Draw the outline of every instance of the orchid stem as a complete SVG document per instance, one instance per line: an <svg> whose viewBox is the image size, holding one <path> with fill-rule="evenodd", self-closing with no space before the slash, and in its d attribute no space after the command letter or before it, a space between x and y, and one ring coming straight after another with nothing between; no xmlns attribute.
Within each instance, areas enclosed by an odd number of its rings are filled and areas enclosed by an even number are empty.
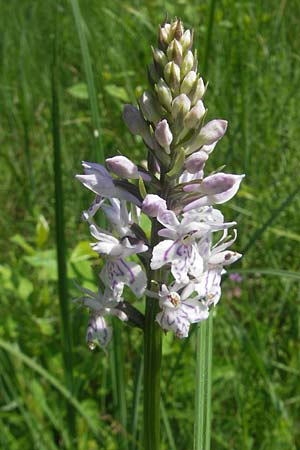
<svg viewBox="0 0 300 450"><path fill-rule="evenodd" d="M196 350L197 354L196 365L196 384L195 407L194 445L194 450L210 450L211 434L211 411L212 361L213 323L213 316L211 311L208 320L203 322L198 326L196 340Z"/></svg>
<svg viewBox="0 0 300 450"><path fill-rule="evenodd" d="M160 327L155 320L159 307L158 300L148 297L146 299L145 323L144 340L144 434L145 450L160 450L160 387L161 369L162 347L162 335ZM157 239L157 223L155 220L152 227L152 245ZM153 272L149 271L149 275L148 279L150 284L152 279L160 277L160 271Z"/></svg>

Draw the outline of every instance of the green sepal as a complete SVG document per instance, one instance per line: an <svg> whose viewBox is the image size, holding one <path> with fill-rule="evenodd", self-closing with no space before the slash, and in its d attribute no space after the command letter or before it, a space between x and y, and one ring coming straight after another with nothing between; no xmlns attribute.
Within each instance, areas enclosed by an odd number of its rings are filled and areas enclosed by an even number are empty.
<svg viewBox="0 0 300 450"><path fill-rule="evenodd" d="M181 172L184 165L185 159L185 151L183 147L181 147L177 152L176 156L172 165L172 167L167 174L168 177L171 178L178 176Z"/></svg>
<svg viewBox="0 0 300 450"><path fill-rule="evenodd" d="M144 182L141 176L139 178L139 190L141 195L143 199L146 197L147 193Z"/></svg>

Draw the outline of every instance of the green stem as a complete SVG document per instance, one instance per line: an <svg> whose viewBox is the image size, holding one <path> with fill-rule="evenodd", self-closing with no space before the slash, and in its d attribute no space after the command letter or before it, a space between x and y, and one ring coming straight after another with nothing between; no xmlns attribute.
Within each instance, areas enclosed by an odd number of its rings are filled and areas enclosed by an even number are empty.
<svg viewBox="0 0 300 450"><path fill-rule="evenodd" d="M125 389L126 385L125 378L125 366L123 350L123 346L121 332L122 325L118 318L113 317L113 342L112 363L115 380L114 399L117 413L116 417L118 421L121 426L121 430L118 441L118 448L121 450L128 450L127 429L127 418L126 395Z"/></svg>
<svg viewBox="0 0 300 450"><path fill-rule="evenodd" d="M196 384L195 407L194 447L194 450L210 450L211 432L211 397L212 359L213 317L211 312L208 320L198 325L196 340L197 340L196 349L197 354L196 365Z"/></svg>
<svg viewBox="0 0 300 450"><path fill-rule="evenodd" d="M158 301L152 298L147 298L146 301L145 326L144 343L144 356L145 360L144 365L144 432L145 450L160 450L160 378L161 366L162 344L162 338L161 331L158 325L155 321L155 318L158 311Z"/></svg>
<svg viewBox="0 0 300 450"><path fill-rule="evenodd" d="M158 300L148 297L146 299L145 321L144 340L144 434L145 450L160 450L160 386L161 370L162 348L162 335L161 330L155 319L159 309ZM151 243L154 247L158 241L157 228L157 223L155 220L152 226ZM153 279L160 282L160 271L153 272L149 269L148 278L150 284Z"/></svg>
<svg viewBox="0 0 300 450"><path fill-rule="evenodd" d="M207 378L206 385L206 426L205 433L206 437L205 446L206 450L210 450L211 440L211 403L212 381L212 359L213 337L213 315L211 310L209 318L207 322L206 347L207 362L206 369Z"/></svg>

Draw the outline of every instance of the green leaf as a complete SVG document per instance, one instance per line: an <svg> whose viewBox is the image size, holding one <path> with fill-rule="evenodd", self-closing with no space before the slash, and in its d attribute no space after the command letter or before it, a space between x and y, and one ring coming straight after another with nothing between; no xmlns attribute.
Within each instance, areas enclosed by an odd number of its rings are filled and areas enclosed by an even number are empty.
<svg viewBox="0 0 300 450"><path fill-rule="evenodd" d="M17 234L10 238L10 240L11 242L21 247L24 251L30 255L34 255L35 253L35 249L29 244L27 242L24 237L19 234Z"/></svg>
<svg viewBox="0 0 300 450"><path fill-rule="evenodd" d="M119 86L113 84L109 84L104 87L105 91L111 96L123 102L128 103L130 100L128 95L126 91L123 87L119 87Z"/></svg>
<svg viewBox="0 0 300 450"><path fill-rule="evenodd" d="M87 84L85 83L78 83L68 88L67 91L70 95L74 97L79 99L88 100L88 93Z"/></svg>
<svg viewBox="0 0 300 450"><path fill-rule="evenodd" d="M148 238L150 238L151 230L152 223L150 218L146 215L145 214L141 214L140 219L140 225L143 230Z"/></svg>
<svg viewBox="0 0 300 450"><path fill-rule="evenodd" d="M26 300L33 291L33 286L32 282L29 279L22 277L19 280L19 282L17 290L18 294L21 299Z"/></svg>
<svg viewBox="0 0 300 450"><path fill-rule="evenodd" d="M24 259L28 263L33 267L40 268L44 270L42 277L50 280L57 280L57 264L56 255L55 251L51 249L52 250L37 251L35 255L31 256L25 256Z"/></svg>
<svg viewBox="0 0 300 450"><path fill-rule="evenodd" d="M87 260L91 258L96 258L98 257L97 253L93 251L90 245L89 241L80 241L76 246L72 252L70 256L69 261L71 263L76 263Z"/></svg>

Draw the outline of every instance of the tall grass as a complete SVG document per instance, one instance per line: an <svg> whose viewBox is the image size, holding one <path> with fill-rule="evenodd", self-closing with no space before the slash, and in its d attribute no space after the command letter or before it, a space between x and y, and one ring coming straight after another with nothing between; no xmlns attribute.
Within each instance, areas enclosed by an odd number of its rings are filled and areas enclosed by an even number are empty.
<svg viewBox="0 0 300 450"><path fill-rule="evenodd" d="M54 173L55 201L55 216L56 242L58 277L58 290L61 319L62 349L66 384L71 393L74 393L73 370L72 343L69 309L70 298L69 300L67 273L65 229L64 208L64 196L61 167L62 163L61 157L60 118L58 71L59 64L58 59L58 45L57 41L58 37L57 30L55 26L55 32L53 50L52 75L51 79L52 101L52 133L53 137ZM68 423L70 436L72 437L74 448L77 447L74 409L68 403Z"/></svg>

